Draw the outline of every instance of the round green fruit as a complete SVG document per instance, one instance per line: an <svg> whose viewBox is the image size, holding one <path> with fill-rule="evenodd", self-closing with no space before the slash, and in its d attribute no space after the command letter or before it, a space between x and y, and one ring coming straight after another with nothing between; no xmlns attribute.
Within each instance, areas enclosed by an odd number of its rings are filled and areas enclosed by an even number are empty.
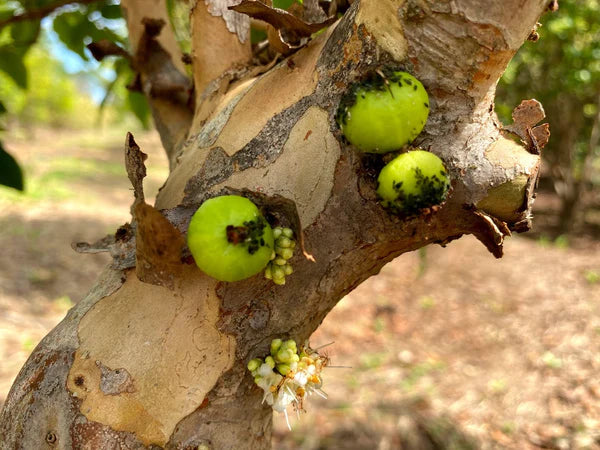
<svg viewBox="0 0 600 450"><path fill-rule="evenodd" d="M417 214L421 209L440 204L445 200L450 186L447 171L441 159L432 153L421 150L415 150L400 155L385 166L379 173L377 193L381 198L383 206L389 208L396 213L404 215Z"/></svg>
<svg viewBox="0 0 600 450"><path fill-rule="evenodd" d="M263 270L270 260L274 247L274 241L272 229L261 214L257 207L248 199L240 196L228 195L213 198L205 201L192 217L188 230L187 240L189 248L199 268L208 275L220 281L238 281L252 276Z"/></svg>
<svg viewBox="0 0 600 450"><path fill-rule="evenodd" d="M361 151L372 153L384 153L400 149L414 140L421 132L427 120L429 112L429 102L428 95L422 84L413 76L405 72L391 72L384 78L376 73L368 80L362 83L354 85L343 98L339 107L337 115L337 120L346 139Z"/></svg>

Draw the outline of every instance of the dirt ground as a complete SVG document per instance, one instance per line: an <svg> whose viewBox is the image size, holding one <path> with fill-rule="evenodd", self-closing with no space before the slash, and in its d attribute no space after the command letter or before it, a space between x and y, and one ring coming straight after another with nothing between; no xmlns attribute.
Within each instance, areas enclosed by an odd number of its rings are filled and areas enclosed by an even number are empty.
<svg viewBox="0 0 600 450"><path fill-rule="evenodd" d="M581 236L572 241L562 238L552 240L539 234L539 238L512 237L507 243L503 260L496 260L473 238L465 237L443 249L436 246L398 258L341 301L310 340L314 347L335 341L327 350L335 365L351 367L327 369L324 387L330 399L311 398L307 403L307 413L292 419L293 430L289 432L281 415L275 416L275 449L379 449L420 448L600 449L600 242ZM130 187L121 163L123 135L36 131L33 138L17 133L6 140L6 147L16 154L27 170L28 192L21 196L0 187L0 364L0 405L4 399L15 376L35 345L85 293L108 260L106 255L78 255L69 247L72 241L94 241L129 220ZM136 134L139 145L149 154L146 191L155 194L168 171L155 133Z"/></svg>

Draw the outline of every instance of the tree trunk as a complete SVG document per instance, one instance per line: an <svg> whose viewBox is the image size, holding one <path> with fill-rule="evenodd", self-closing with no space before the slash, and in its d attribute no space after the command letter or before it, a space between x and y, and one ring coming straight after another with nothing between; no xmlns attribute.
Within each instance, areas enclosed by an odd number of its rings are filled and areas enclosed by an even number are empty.
<svg viewBox="0 0 600 450"><path fill-rule="evenodd" d="M267 449L271 444L271 408L261 404L262 394L245 367L249 359L266 354L273 337L307 340L338 300L396 256L434 242L442 245L465 234L475 234L495 256L501 256L503 238L513 229L520 231L527 227L539 161L535 139L522 146L505 137L492 111L496 82L546 7L547 0L475 1L355 0L340 22L258 78L239 64L250 59L247 19L222 8L236 1L218 0L198 1L192 9L194 94L184 88L188 81L174 62L173 50L159 43L149 21L140 28L144 2L124 0L132 41L137 43L136 64L171 161L172 170L153 209L142 201L143 157L129 136L126 145L126 164L136 192L133 227L120 229L107 247L115 258L85 299L38 345L15 381L3 410L0 427L1 449L74 448ZM416 144L440 156L450 171L453 190L441 209L404 219L390 215L375 199L376 177L382 158L360 154L344 143L334 119L338 104L349 85L371 71L387 66L400 67L421 79L430 96L430 118ZM285 286L276 286L259 276L237 283L218 282L206 276L178 254L192 212L207 198L236 189L261 193L269 201L288 206L282 220L294 222L289 205L295 205L307 248L316 262L297 254L293 260L295 271ZM215 80L199 70L207 67L229 68ZM195 100L187 103L176 97L185 91ZM169 111L184 119L185 133ZM212 35L205 34L205 22L211 23ZM223 51L214 51L213 38Z"/></svg>

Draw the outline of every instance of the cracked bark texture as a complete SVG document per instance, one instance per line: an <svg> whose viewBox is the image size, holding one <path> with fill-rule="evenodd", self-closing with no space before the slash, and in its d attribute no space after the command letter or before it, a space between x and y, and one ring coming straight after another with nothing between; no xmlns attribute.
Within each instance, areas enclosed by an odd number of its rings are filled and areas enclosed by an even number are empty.
<svg viewBox="0 0 600 450"><path fill-rule="evenodd" d="M194 80L203 92L196 95L195 117L181 139L181 124L163 120L158 128L165 140L178 143L168 148L173 168L154 206L184 235L192 212L207 198L239 188L284 197L295 202L304 233L306 249L317 261L312 263L297 252L292 261L295 271L284 286L276 286L259 276L237 283L217 283L186 262L169 265L169 286L140 281L132 267L135 256L114 255L126 263L108 268L87 297L39 344L15 381L3 410L0 425L0 449L44 448L55 437L55 448L270 449L272 409L261 404L262 394L245 367L249 359L266 354L273 337L307 340L338 300L398 255L434 242L443 245L465 234L475 234L495 256L501 256L504 237L527 222L540 158L505 135L492 112L495 86L504 69L546 7L546 0L452 0L356 0L340 22L258 78L250 78L238 65L249 55L242 35L232 34L227 14L213 14L215 5L229 3L223 0L198 0L192 10L195 30L208 20L215 28L216 42L229 42L221 55L213 49L193 54ZM443 208L408 220L391 216L375 201L376 176L383 163L380 157L359 154L342 141L334 117L340 98L350 84L369 72L387 65L405 69L422 81L430 96L431 115L416 144L442 157L450 172L454 189ZM137 0L124 1L133 43L149 31L141 23L146 12ZM194 31L194 49L212 46L211 36ZM209 78L197 72L211 57L220 70ZM176 58L166 36L152 48ZM128 245L119 245L123 252L134 251L135 233L127 233Z"/></svg>

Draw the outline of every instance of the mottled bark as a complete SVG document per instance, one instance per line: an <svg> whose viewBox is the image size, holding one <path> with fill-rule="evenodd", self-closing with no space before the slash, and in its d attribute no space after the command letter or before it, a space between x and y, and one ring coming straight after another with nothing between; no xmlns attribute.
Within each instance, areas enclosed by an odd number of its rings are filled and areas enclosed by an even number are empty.
<svg viewBox="0 0 600 450"><path fill-rule="evenodd" d="M260 404L262 394L245 368L248 359L266 354L271 339L291 337L299 342L307 340L338 300L396 256L431 243L444 244L465 234L474 234L497 256L501 255L503 238L513 229L522 230L529 218L532 190L539 166L539 155L503 136L492 109L496 81L547 5L547 1L438 1L356 0L341 22L257 79L230 77L209 95L198 98L196 116L155 206L184 234L192 211L206 198L238 188L283 196L295 202L313 263L298 253L292 260L295 270L285 286L276 286L259 276L237 283L218 283L184 262L170 272L171 287L142 283L126 264L116 265L86 299L37 347L12 388L1 419L2 448L39 448L26 444L54 432L60 448L217 448L253 449L270 448L271 409ZM376 202L375 185L382 158L359 154L343 142L333 116L347 87L366 73L385 66L403 67L422 81L430 95L431 115L416 143L443 158L451 174L453 191L443 208L407 220L392 216ZM195 49L211 43L194 41Z"/></svg>

